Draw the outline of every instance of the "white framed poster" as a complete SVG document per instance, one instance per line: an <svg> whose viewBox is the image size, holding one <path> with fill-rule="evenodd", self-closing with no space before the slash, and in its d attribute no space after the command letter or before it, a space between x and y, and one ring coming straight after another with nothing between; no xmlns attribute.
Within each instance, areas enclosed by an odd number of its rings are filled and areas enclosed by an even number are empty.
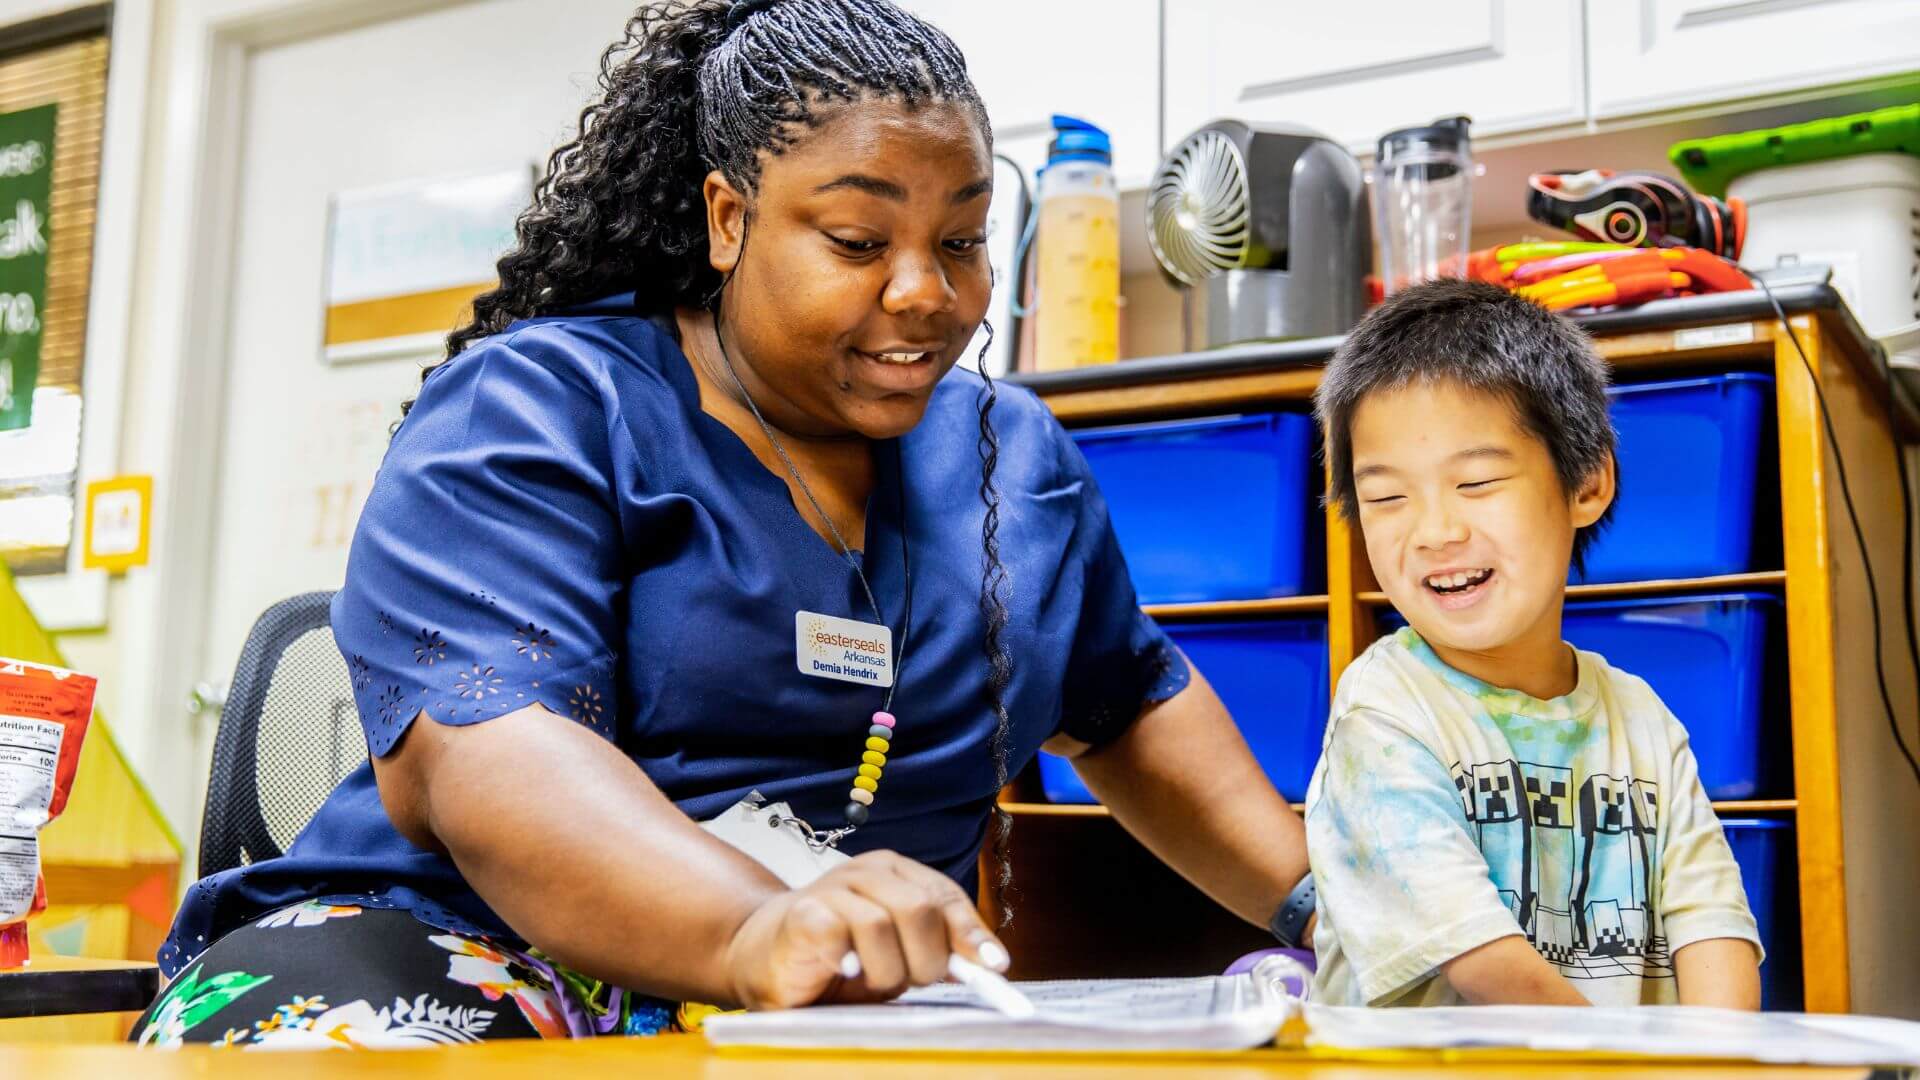
<svg viewBox="0 0 1920 1080"><path fill-rule="evenodd" d="M435 352L461 319L474 296L495 286L495 262L514 244L514 220L530 204L535 172L531 166L473 175L400 184L335 194L329 205L323 358L331 364Z"/></svg>

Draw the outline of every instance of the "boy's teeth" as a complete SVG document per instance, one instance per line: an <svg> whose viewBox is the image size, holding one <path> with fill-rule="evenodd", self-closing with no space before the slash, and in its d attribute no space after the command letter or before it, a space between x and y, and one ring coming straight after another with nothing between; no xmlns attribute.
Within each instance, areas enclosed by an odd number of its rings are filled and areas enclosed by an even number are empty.
<svg viewBox="0 0 1920 1080"><path fill-rule="evenodd" d="M925 356L925 353L895 353L875 353L876 358L886 363L905 364L916 362Z"/></svg>
<svg viewBox="0 0 1920 1080"><path fill-rule="evenodd" d="M1458 572L1442 575L1433 575L1426 579L1430 586L1439 589L1459 589L1485 580L1490 574L1491 570L1479 570L1471 572Z"/></svg>

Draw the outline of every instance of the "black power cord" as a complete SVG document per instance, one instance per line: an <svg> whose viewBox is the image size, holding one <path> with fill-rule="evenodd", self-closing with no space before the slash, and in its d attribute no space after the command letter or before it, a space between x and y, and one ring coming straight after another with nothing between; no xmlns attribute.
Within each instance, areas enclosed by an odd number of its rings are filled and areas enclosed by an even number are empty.
<svg viewBox="0 0 1920 1080"><path fill-rule="evenodd" d="M1807 372L1819 406L1826 443L1833 456L1842 498L1863 564L1872 621L1873 654L1878 689L1894 741L1920 784L1920 766L1901 729L1886 677L1884 665L1880 599L1869 548L1854 503L1831 412L1820 381L1783 308L1764 279L1748 270L1748 276L1763 291ZM1894 446L1901 486L1903 551L1905 563L1902 579L1905 586L1904 603L1908 642L1915 669L1916 687L1920 689L1920 644L1916 644L1913 598L1913 560L1912 499L1904 449L1895 437Z"/></svg>

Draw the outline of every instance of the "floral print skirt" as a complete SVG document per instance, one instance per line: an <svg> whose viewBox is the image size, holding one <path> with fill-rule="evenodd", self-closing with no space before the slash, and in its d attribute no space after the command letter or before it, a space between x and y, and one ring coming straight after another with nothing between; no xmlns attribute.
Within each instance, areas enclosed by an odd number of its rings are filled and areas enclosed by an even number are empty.
<svg viewBox="0 0 1920 1080"><path fill-rule="evenodd" d="M563 969L533 951L506 947L487 938L437 929L404 912L309 901L281 910L225 935L179 974L133 1027L132 1042L163 1046L200 1042L249 1048L298 1047L388 1047L449 1044L508 1038L567 1038L608 1034L643 1035L694 1028L706 1010L633 994Z"/></svg>

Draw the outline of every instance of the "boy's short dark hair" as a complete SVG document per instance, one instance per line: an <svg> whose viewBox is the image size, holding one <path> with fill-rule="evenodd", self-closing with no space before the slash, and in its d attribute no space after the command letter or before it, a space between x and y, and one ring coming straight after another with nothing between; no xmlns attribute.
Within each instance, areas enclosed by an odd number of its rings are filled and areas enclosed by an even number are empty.
<svg viewBox="0 0 1920 1080"><path fill-rule="evenodd" d="M1368 394L1420 382L1450 382L1509 401L1521 426L1547 446L1563 489L1570 496L1613 456L1616 436L1609 416L1608 369L1585 332L1567 320L1497 285L1443 278L1402 289L1366 315L1334 353L1315 396L1315 412L1322 429L1330 479L1329 499L1350 522L1356 517L1356 493L1352 474L1351 423L1354 411ZM1588 546L1613 513L1611 505L1598 522L1576 532L1572 563L1579 569Z"/></svg>

